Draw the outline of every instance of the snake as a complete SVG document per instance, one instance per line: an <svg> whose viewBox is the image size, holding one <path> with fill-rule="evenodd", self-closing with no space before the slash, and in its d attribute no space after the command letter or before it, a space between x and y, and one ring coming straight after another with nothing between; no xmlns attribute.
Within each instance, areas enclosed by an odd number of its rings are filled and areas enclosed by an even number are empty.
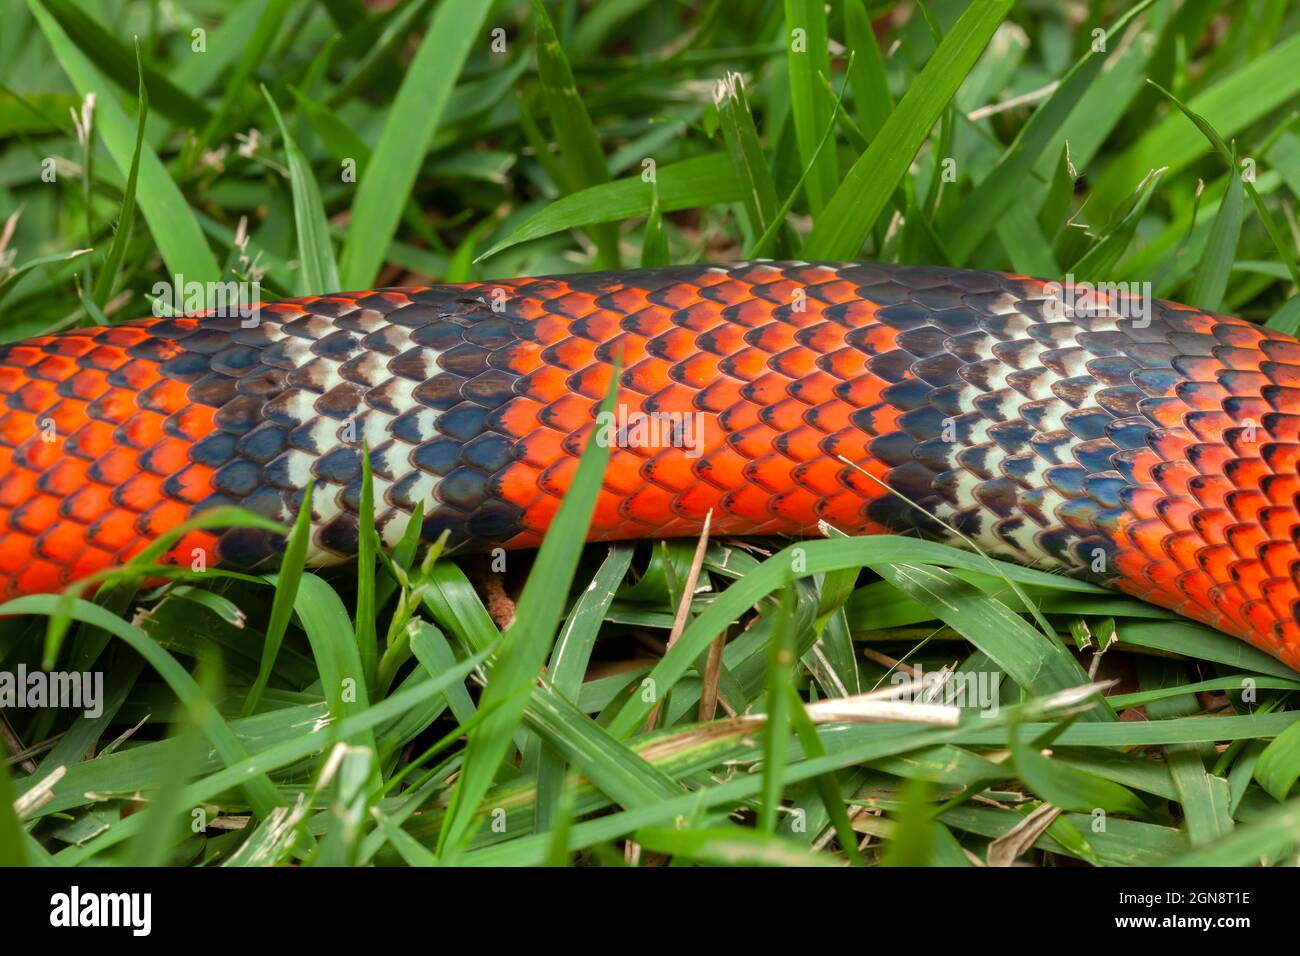
<svg viewBox="0 0 1300 956"><path fill-rule="evenodd" d="M255 567L284 553L285 536L258 527L200 527L192 519L231 504L286 526L295 520L311 485L308 561L313 567L345 562L357 552L367 454L376 534L384 547L396 547L418 514L420 538L470 550L537 548L558 511L588 441L602 433L610 452L587 535L592 542L698 536L707 518L715 535L813 537L828 525L847 534L913 534L1101 584L1235 636L1300 670L1300 341L1257 323L1153 298L1136 286L1052 282L1016 274L899 264L753 261L726 265L688 265L334 293L259 303L251 316L224 310L62 330L0 347L0 599L58 591L127 562L164 536L186 527L160 560L181 564L202 553L212 566ZM614 411L599 410L614 389Z"/></svg>

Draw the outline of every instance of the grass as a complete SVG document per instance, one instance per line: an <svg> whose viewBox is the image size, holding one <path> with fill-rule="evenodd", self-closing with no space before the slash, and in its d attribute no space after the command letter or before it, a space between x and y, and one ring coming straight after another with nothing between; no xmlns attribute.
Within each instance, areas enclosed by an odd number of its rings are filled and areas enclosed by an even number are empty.
<svg viewBox="0 0 1300 956"><path fill-rule="evenodd" d="M0 772L0 863L228 865L605 865L683 863L786 865L1276 865L1296 857L1300 676L1250 647L1119 594L904 537L707 543L694 570L696 541L581 547L603 463L593 444L540 556L447 560L406 540L388 556L367 545L355 569L305 569L301 523L276 574L177 571L147 586L148 561L121 571L93 596L27 596L0 609L0 671L47 664L106 674L102 715L8 708L2 712L7 772ZM265 295L582 270L618 264L725 260L755 249L782 256L935 263L1154 284L1158 294L1296 331L1300 11L1285 2L900 3L717 0L709 5L446 0L364 4L0 0L0 298L0 340L148 313L152 284L173 272L194 280L259 277ZM891 714L889 702L856 696L950 666L985 679L999 706ZM93 128L83 145L70 117L94 91ZM504 633L497 625L501 591L518 614Z"/></svg>

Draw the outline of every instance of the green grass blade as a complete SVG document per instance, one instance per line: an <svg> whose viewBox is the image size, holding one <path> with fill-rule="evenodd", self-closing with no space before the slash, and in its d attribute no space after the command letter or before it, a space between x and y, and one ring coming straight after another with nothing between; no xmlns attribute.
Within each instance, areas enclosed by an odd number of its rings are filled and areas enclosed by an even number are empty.
<svg viewBox="0 0 1300 956"><path fill-rule="evenodd" d="M1031 741L1014 725L1011 730L1011 744L1016 773L1033 792L1046 801L1063 809L1083 813L1092 813L1099 810L1147 819L1150 814L1142 800L1125 787L1057 760L1044 756L1040 751L1043 745L1036 741Z"/></svg>
<svg viewBox="0 0 1300 956"><path fill-rule="evenodd" d="M127 246L134 218L141 152L143 148L149 103L138 42L135 50L138 69L137 119L135 144L125 188L118 223L110 249L93 288L91 297L96 306L102 309L111 295Z"/></svg>
<svg viewBox="0 0 1300 956"><path fill-rule="evenodd" d="M745 92L743 77L733 73L719 82L713 98L718 109L725 141L742 189L743 201L752 235L761 235L775 221L777 208L777 194L758 137L757 131Z"/></svg>
<svg viewBox="0 0 1300 956"><path fill-rule="evenodd" d="M1269 327L1293 335L1300 333L1300 294L1295 294L1265 323Z"/></svg>
<svg viewBox="0 0 1300 956"><path fill-rule="evenodd" d="M564 230L649 214L654 198L654 190L638 175L592 187L561 198L519 224L508 236L491 247L475 261L481 261L520 243L544 237ZM723 153L713 153L658 167L655 181L661 212L665 213L715 203L741 200L742 192L728 156Z"/></svg>
<svg viewBox="0 0 1300 956"><path fill-rule="evenodd" d="M1184 867L1215 867L1256 866L1263 862L1278 862L1282 857L1292 854L1297 843L1297 834L1300 830L1300 797L1266 812L1246 825L1237 827L1233 833L1212 844L1170 859L1164 865Z"/></svg>
<svg viewBox="0 0 1300 956"><path fill-rule="evenodd" d="M261 659L257 676L243 704L241 715L248 716L254 712L270 679L278 653L291 618L313 530L311 522L311 506L313 483L309 481L291 534L287 540L279 571L274 580L275 592L270 615L266 628Z"/></svg>
<svg viewBox="0 0 1300 956"><path fill-rule="evenodd" d="M1059 82L1054 92L1039 106L991 171L963 202L956 216L945 231L945 243L953 265L960 266L966 263L1005 211L1022 195L1025 180L1037 164L1107 61L1114 40L1138 14L1155 0L1142 0L1123 15L1106 33L1101 53L1091 43L1088 50Z"/></svg>
<svg viewBox="0 0 1300 956"><path fill-rule="evenodd" d="M1104 232L1103 238L1072 265L1068 272L1078 280L1093 282L1105 281L1110 276L1110 271L1120 259L1133 240L1149 203L1165 171L1161 169L1155 171L1143 181L1132 200L1132 205L1118 222L1113 223Z"/></svg>
<svg viewBox="0 0 1300 956"><path fill-rule="evenodd" d="M93 250L87 249L79 249L71 252L59 253L38 257L28 261L14 269L0 279L0 302L4 299L16 286L23 277L42 266L65 262L84 256Z"/></svg>
<svg viewBox="0 0 1300 956"><path fill-rule="evenodd" d="M185 199L154 151L146 145L140 150L139 189L138 193L141 210L167 267L174 274L199 282L218 281L221 271ZM135 154L135 129L93 65L75 46L39 0L28 0L29 6L69 79L81 94L98 91L96 112L97 125L119 170L128 174Z"/></svg>
<svg viewBox="0 0 1300 956"><path fill-rule="evenodd" d="M883 536L862 537L803 542L788 546L735 581L689 624L681 636L649 674L662 697L681 679L724 628L764 597L793 579L853 567L869 567L888 579L892 569L901 564L941 564L989 573L991 564L1013 579L1031 584L1026 574L1039 575L1035 580L1052 580L1052 576L1011 565L992 564L988 558L929 542ZM1041 634L1028 643L1011 639L1006 629L1011 626L1001 612L1012 613L997 601L984 610L994 618L991 622L980 621L980 628L991 628L992 640L1010 644L1006 660L1029 685L1060 689L1084 683L1078 663L1058 645L1048 643ZM636 696L625 702L609 724L611 731L623 737L642 725L654 705Z"/></svg>
<svg viewBox="0 0 1300 956"><path fill-rule="evenodd" d="M825 7L821 0L784 0L788 69L791 92L791 108L799 151L805 168L810 170L806 189L811 213L816 218L836 191L838 184L838 171L834 149L817 151L818 140L831 117L820 91L822 83L831 76L828 48L828 36ZM760 234L766 226L755 222L754 231ZM774 192L771 205L775 206Z"/></svg>
<svg viewBox="0 0 1300 956"><path fill-rule="evenodd" d="M1277 252L1288 268L1293 284L1300 285L1300 270L1292 244L1283 237L1276 223L1255 187L1254 183L1243 178L1242 182L1250 196L1262 223ZM1195 111L1154 82L1149 81L1178 107L1181 111L1205 137L1234 174L1239 174L1236 154L1223 139L1209 119Z"/></svg>
<svg viewBox="0 0 1300 956"><path fill-rule="evenodd" d="M378 661L378 650L375 618L376 574L376 554L379 544L375 526L373 478L371 459L368 443L363 440L359 452L362 468L362 482L358 512L358 539L356 568L357 584L357 595L354 619L355 638L366 686L374 688Z"/></svg>
<svg viewBox="0 0 1300 956"><path fill-rule="evenodd" d="M652 199L650 212L645 224L643 232L642 251L640 265L643 269L670 265L670 253L656 186L652 190Z"/></svg>
<svg viewBox="0 0 1300 956"><path fill-rule="evenodd" d="M318 295L340 291L339 275L330 239L328 223L318 186L310 164L293 139L277 105L264 85L261 90L271 109L282 136L289 169L301 275L298 295Z"/></svg>
<svg viewBox="0 0 1300 956"><path fill-rule="evenodd" d="M894 101L889 86L884 62L870 19L863 5L863 0L845 0L843 12L846 43L853 56L846 70L853 94L853 104L860 130L869 141L876 137L894 108Z"/></svg>
<svg viewBox="0 0 1300 956"><path fill-rule="evenodd" d="M878 217L902 181L919 148L1011 8L1011 0L973 0L954 25L865 152L847 173L804 245L802 256L810 260L847 260L857 258Z"/></svg>
<svg viewBox="0 0 1300 956"><path fill-rule="evenodd" d="M48 615L62 613L105 630L122 640L143 657L166 682L176 696L203 728L205 735L215 751L228 766L245 760L247 753L226 722L207 700L194 679L173 656L151 639L140 629L102 608L80 599L74 600L66 609L60 595L32 595L11 600L0 607L0 613ZM243 787L257 816L263 817L285 802L266 775L257 775L243 781Z"/></svg>
<svg viewBox="0 0 1300 956"><path fill-rule="evenodd" d="M495 644L501 636L470 581L458 566L450 562L438 562L431 571L423 600L440 627L460 640L466 648L478 653Z"/></svg>
<svg viewBox="0 0 1300 956"><path fill-rule="evenodd" d="M1267 745L1256 763L1254 776L1269 794L1280 802L1286 799L1300 775L1300 724L1294 724Z"/></svg>
<svg viewBox="0 0 1300 956"><path fill-rule="evenodd" d="M1213 222L1209 238L1186 302L1208 311L1221 311L1236 253L1242 226L1244 207L1244 191L1240 171L1234 163L1228 189Z"/></svg>
<svg viewBox="0 0 1300 956"><path fill-rule="evenodd" d="M766 257L770 249L774 247L785 225L785 221L805 187L811 172L811 167L806 167L790 192L782 206L778 209L764 232L746 252L744 258L748 259ZM844 115L840 109L840 98L834 101L834 114L829 122L817 147L818 151L825 149L832 140L836 124L836 117Z"/></svg>
<svg viewBox="0 0 1300 956"><path fill-rule="evenodd" d="M609 171L599 138L586 107L576 88L570 65L545 8L539 0L534 0L534 8L538 70L543 97L564 165L574 188L598 186L609 181ZM616 269L620 267L617 228L611 224L589 230L598 250L597 261L601 268Z"/></svg>
<svg viewBox="0 0 1300 956"><path fill-rule="evenodd" d="M1258 58L1229 73L1190 99L1187 106L1223 136L1232 137L1294 98L1300 91L1300 72L1293 68L1300 55L1300 36L1298 32ZM1197 160L1202 154L1197 127L1183 115L1173 114L1148 131L1122 155L1113 159L1099 177L1092 190L1090 206L1095 216L1106 216L1123 203L1133 184L1147 175L1150 170L1164 165L1174 174Z"/></svg>
<svg viewBox="0 0 1300 956"><path fill-rule="evenodd" d="M340 275L344 288L361 289L372 284L382 265L399 220L453 88L491 6L478 0L445 0L435 9L429 26L394 101L369 165L360 181L352 209L351 227L340 260Z"/></svg>
<svg viewBox="0 0 1300 956"><path fill-rule="evenodd" d="M225 132L225 128L240 99L245 93L275 39L292 4L292 0L265 0L261 8L261 14L251 35L243 46L240 58L232 76L227 79L219 106L202 129L197 140L197 147L200 151L215 142L217 137Z"/></svg>
<svg viewBox="0 0 1300 956"><path fill-rule="evenodd" d="M347 610L338 595L325 581L311 573L303 573L300 579L294 606L299 621L309 640L320 676L320 682L330 714L337 720L368 707L368 686L359 648Z"/></svg>
<svg viewBox="0 0 1300 956"><path fill-rule="evenodd" d="M554 691L568 700L576 702L601 624L631 564L633 549L627 545L614 545L589 584L575 603L556 641L547 666L547 679ZM534 827L537 832L546 832L557 817L563 794L565 760L557 753L544 749L538 755L537 775L537 799L534 816Z"/></svg>
<svg viewBox="0 0 1300 956"><path fill-rule="evenodd" d="M767 718L763 726L763 797L758 816L758 828L769 835L775 832L784 786L784 774L791 734L790 711L791 705L789 693L793 686L792 671L796 663L792 647L793 596L791 588L783 588L779 593L766 655L765 698Z"/></svg>
<svg viewBox="0 0 1300 956"><path fill-rule="evenodd" d="M525 717L530 727L612 800L626 808L650 806L679 795L681 789L667 774L655 767L580 711L572 702L543 685L534 692L525 711Z"/></svg>
<svg viewBox="0 0 1300 956"><path fill-rule="evenodd" d="M858 837L852 826L843 797L840 783L835 772L831 771L815 777L813 781L840 843L842 850L853 865L862 866L865 862L858 848ZM815 726L805 710L804 702L797 689L790 685L788 689L790 700L790 721L797 735L804 754L809 760L824 757L826 753Z"/></svg>
<svg viewBox="0 0 1300 956"><path fill-rule="evenodd" d="M1040 695L1088 683L1087 676L1075 659L1059 643L1049 640L1000 602L989 598L977 589L949 572L933 566L898 563L883 567L873 561L873 568L897 588L933 610L937 617L962 634L983 651L1023 687Z"/></svg>
<svg viewBox="0 0 1300 956"><path fill-rule="evenodd" d="M190 715L184 715L173 735L172 756L145 811L139 833L128 843L125 864L136 867L155 867L165 865L172 849L190 830L191 808L180 801L183 790L198 773L207 748L202 729ZM209 706L219 697L221 672L219 654L210 650L200 662L198 684ZM206 810L198 807L198 812L206 815Z"/></svg>
<svg viewBox="0 0 1300 956"><path fill-rule="evenodd" d="M24 866L27 862L25 847L27 836L26 830L18 819L14 805L14 795L11 783L8 757L3 741L0 741L0 867L15 867Z"/></svg>
<svg viewBox="0 0 1300 956"><path fill-rule="evenodd" d="M686 860L719 866L774 866L801 867L838 865L828 855L810 853L807 848L786 839L737 826L699 829L682 829L666 827L643 827L635 831L634 841L647 850Z"/></svg>
<svg viewBox="0 0 1300 956"><path fill-rule="evenodd" d="M523 95L519 94L517 99L520 127L525 139L537 161L556 189L566 193L574 192L572 180L567 170L558 160L541 131L531 107Z"/></svg>
<svg viewBox="0 0 1300 956"><path fill-rule="evenodd" d="M82 53L105 75L124 89L129 90L140 82L139 74L143 71L143 80L154 92L154 102L159 113L181 127L194 126L207 120L211 113L206 104L186 91L185 85L173 81L166 70L158 69L148 62L141 64L138 57L133 58L131 48L71 0L40 0L43 6Z"/></svg>

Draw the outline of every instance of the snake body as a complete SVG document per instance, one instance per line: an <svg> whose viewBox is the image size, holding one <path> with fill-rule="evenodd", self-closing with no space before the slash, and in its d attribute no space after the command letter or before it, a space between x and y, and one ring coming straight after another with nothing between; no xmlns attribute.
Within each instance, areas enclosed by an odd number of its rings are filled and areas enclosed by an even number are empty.
<svg viewBox="0 0 1300 956"><path fill-rule="evenodd" d="M1083 307L1062 297L1063 286L1021 276L911 265L752 262L728 266L691 266L332 294L263 304L253 322L239 315L148 319L41 336L0 348L0 597L50 591L130 559L163 533L217 505L239 505L287 525L313 481L311 562L345 561L357 548L363 445L370 450L377 532L392 547L421 504L424 539L446 532L464 547L537 546L574 476L584 442L604 425L613 447L589 533L592 541L697 535L710 511L713 533L815 535L821 520L848 533L914 532L958 543L954 529L993 555L1098 581L1240 637L1300 670L1300 514L1300 342L1272 329L1169 302L1098 293ZM197 548L220 563L245 566L273 560L285 543L268 532L235 528L189 532L165 556L186 563ZM612 425L596 416L619 360L618 415Z"/></svg>

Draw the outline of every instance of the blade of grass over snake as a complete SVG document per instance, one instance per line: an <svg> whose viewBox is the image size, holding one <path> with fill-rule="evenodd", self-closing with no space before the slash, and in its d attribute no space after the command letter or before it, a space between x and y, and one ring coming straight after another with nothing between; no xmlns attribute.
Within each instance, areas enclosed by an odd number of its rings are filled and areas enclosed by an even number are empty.
<svg viewBox="0 0 1300 956"><path fill-rule="evenodd" d="M849 170L806 241L801 255L810 260L845 260L857 258L878 217L907 172L919 148L1011 8L1011 0L973 0L954 25L865 152Z"/></svg>
<svg viewBox="0 0 1300 956"><path fill-rule="evenodd" d="M337 291L340 287L338 271L330 239L328 223L318 186L310 164L293 139L277 105L266 87L262 86L262 92L271 109L282 136L289 169L301 276L297 292L301 295L319 295Z"/></svg>
<svg viewBox="0 0 1300 956"><path fill-rule="evenodd" d="M540 572L531 573L517 604L516 615L503 648L491 670L490 679L480 699L480 709L494 709L469 737L462 767L438 841L438 855L454 855L463 849L472 835L477 809L491 784L525 708L534 683L550 650L602 483L609 454L609 435L602 425L591 428L576 473L538 552L536 567ZM609 389L601 409L600 423L612 415L621 371L621 358L612 369Z"/></svg>
<svg viewBox="0 0 1300 956"><path fill-rule="evenodd" d="M424 506L423 501L417 501L405 531L392 552L390 564L385 565L390 574L380 577L376 585L375 603L377 608L385 607L401 585L400 576L395 569L408 574L414 566L416 557L421 545L421 531L423 526Z"/></svg>
<svg viewBox="0 0 1300 956"><path fill-rule="evenodd" d="M119 582L137 582L152 573L168 570L154 563L189 531L220 527L248 527L279 534L286 530L277 523L239 507L221 506L206 511L159 536L121 567L110 567L81 579L75 587L53 596L58 603L56 612L50 615L46 635L43 664L46 670L53 669L68 625L72 619L71 608L77 599L96 585L110 586Z"/></svg>
<svg viewBox="0 0 1300 956"><path fill-rule="evenodd" d="M375 527L373 473L368 443L363 440L361 446L362 483L358 511L358 539L356 569L357 581L357 595L353 626L366 687L375 687L378 652L375 616L376 574L376 554L379 544Z"/></svg>
<svg viewBox="0 0 1300 956"><path fill-rule="evenodd" d="M257 677L244 701L240 716L247 716L254 712L270 679L279 650L291 618L313 529L311 522L311 508L313 482L309 481L291 534L288 538L278 574L274 578L275 595L265 633L262 654Z"/></svg>
<svg viewBox="0 0 1300 956"><path fill-rule="evenodd" d="M220 278L221 271L185 199L154 151L146 143L140 151L138 197L141 210L167 267L172 273L199 282L214 282ZM99 91L96 109L97 125L119 170L128 173L135 153L135 130L101 76L91 63L72 43L39 0L28 0L29 7L73 85L83 96L92 91Z"/></svg>
<svg viewBox="0 0 1300 956"><path fill-rule="evenodd" d="M464 63L491 6L478 0L445 0L435 8L429 26L392 105L365 176L361 178L353 204L351 225L340 263L340 280L345 288L364 288L372 283L383 262L424 157Z"/></svg>

